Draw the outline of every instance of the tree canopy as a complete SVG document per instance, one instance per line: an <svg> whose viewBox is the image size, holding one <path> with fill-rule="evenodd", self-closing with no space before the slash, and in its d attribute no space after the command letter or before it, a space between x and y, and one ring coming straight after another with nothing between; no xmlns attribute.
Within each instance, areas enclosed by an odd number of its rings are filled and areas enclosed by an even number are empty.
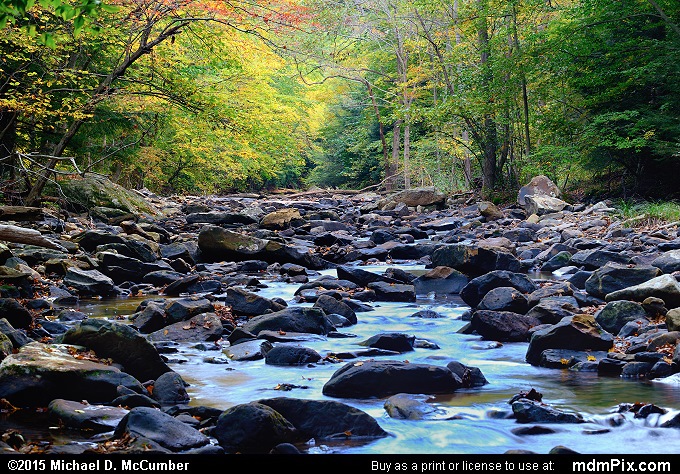
<svg viewBox="0 0 680 474"><path fill-rule="evenodd" d="M313 185L356 188L381 184L387 189L429 185L446 191L475 189L500 199L536 174L546 174L562 186L581 192L590 186L621 194L674 192L673 176L680 163L680 5L671 0L569 0L558 2L539 0L271 0L111 0L0 0L0 174L5 199L31 204L59 190L59 182L86 172L102 173L129 187L145 187L162 193L212 193Z"/></svg>

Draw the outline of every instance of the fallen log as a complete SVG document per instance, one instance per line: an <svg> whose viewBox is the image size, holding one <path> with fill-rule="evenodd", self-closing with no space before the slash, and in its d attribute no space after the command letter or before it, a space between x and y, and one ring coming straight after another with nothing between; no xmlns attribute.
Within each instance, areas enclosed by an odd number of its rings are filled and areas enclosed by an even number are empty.
<svg viewBox="0 0 680 474"><path fill-rule="evenodd" d="M66 248L55 242L43 236L39 231L12 225L0 225L0 241L4 241L38 246L60 251L67 252Z"/></svg>
<svg viewBox="0 0 680 474"><path fill-rule="evenodd" d="M39 207L15 206L0 206L0 220L9 221L7 220L18 221L36 221L44 219L45 213L43 209Z"/></svg>

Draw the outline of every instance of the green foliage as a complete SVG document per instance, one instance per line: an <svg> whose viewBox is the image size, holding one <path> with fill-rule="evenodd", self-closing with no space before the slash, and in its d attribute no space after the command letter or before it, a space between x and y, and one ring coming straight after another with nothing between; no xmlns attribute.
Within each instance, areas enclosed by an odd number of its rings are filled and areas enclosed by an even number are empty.
<svg viewBox="0 0 680 474"><path fill-rule="evenodd" d="M614 201L613 206L617 210L620 217L627 220L631 225L638 226L648 225L653 223L658 224L677 222L680 221L680 203L673 201L665 201L625 200L622 199Z"/></svg>

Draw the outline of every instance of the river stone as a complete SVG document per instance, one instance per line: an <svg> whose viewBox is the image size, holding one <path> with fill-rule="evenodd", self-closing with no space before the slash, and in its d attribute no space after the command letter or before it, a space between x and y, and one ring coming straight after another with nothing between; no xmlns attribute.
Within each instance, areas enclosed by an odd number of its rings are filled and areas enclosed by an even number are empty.
<svg viewBox="0 0 680 474"><path fill-rule="evenodd" d="M97 270L84 270L74 266L69 267L64 278L64 284L75 289L80 296L109 296L117 293L117 289L112 279Z"/></svg>
<svg viewBox="0 0 680 474"><path fill-rule="evenodd" d="M200 296L193 296L184 298L176 299L170 301L165 305L164 309L166 313L167 320L166 324L174 323L187 320L197 315L205 313L210 313L215 311L213 303L207 298Z"/></svg>
<svg viewBox="0 0 680 474"><path fill-rule="evenodd" d="M665 320L667 328L669 332L674 331L680 331L680 308L674 308L667 312L665 316Z"/></svg>
<svg viewBox="0 0 680 474"><path fill-rule="evenodd" d="M515 288L511 287L498 287L491 290L485 295L475 309L481 310L500 311L505 311L522 314L526 314L529 309L528 301L526 296Z"/></svg>
<svg viewBox="0 0 680 474"><path fill-rule="evenodd" d="M407 206L411 207L424 206L428 206L432 205L439 206L443 205L447 195L435 189L435 187L419 187L410 189L403 190L390 195L383 199L379 200L377 205L384 208L389 202L398 203L403 203Z"/></svg>
<svg viewBox="0 0 680 474"><path fill-rule="evenodd" d="M523 423L585 423L584 417L577 413L568 413L554 408L537 401L525 399L521 399L512 403L512 407L513 413L518 422Z"/></svg>
<svg viewBox="0 0 680 474"><path fill-rule="evenodd" d="M134 407L121 421L114 431L114 437L119 438L128 435L149 440L173 452L180 452L209 445L210 439L198 430L162 411L154 408L144 407Z"/></svg>
<svg viewBox="0 0 680 474"><path fill-rule="evenodd" d="M0 298L0 318L4 318L14 328L28 329L33 322L33 317L29 311L19 301L14 298Z"/></svg>
<svg viewBox="0 0 680 474"><path fill-rule="evenodd" d="M465 388L476 387L487 385L489 382L478 367L468 366L456 361L451 361L445 366L460 378Z"/></svg>
<svg viewBox="0 0 680 474"><path fill-rule="evenodd" d="M100 245L117 243L118 244L124 244L125 240L122 236L101 230L92 229L88 229L72 237L71 241L77 243L82 248L87 251L92 252Z"/></svg>
<svg viewBox="0 0 680 474"><path fill-rule="evenodd" d="M677 250L670 250L663 253L653 260L651 261L650 265L658 268L664 273L669 274L680 270L680 250L676 249Z"/></svg>
<svg viewBox="0 0 680 474"><path fill-rule="evenodd" d="M605 298L607 294L643 283L661 275L661 271L657 268L651 265L630 265L612 262L609 262L592 272L585 282L585 290L590 294L599 298Z"/></svg>
<svg viewBox="0 0 680 474"><path fill-rule="evenodd" d="M397 284L404 283L395 279L359 268L345 265L339 265L336 269L338 279L350 281L361 287L365 287L374 282L382 282L390 284Z"/></svg>
<svg viewBox="0 0 680 474"><path fill-rule="evenodd" d="M295 346L287 344L278 344L265 353L265 363L269 365L284 366L301 366L318 362L322 359L321 355L313 349L299 346Z"/></svg>
<svg viewBox="0 0 680 474"><path fill-rule="evenodd" d="M8 355L12 354L14 347L12 342L6 334L0 332L0 360L5 359Z"/></svg>
<svg viewBox="0 0 680 474"><path fill-rule="evenodd" d="M530 336L530 329L541 324L541 321L533 317L521 314L505 311L475 310L472 314L470 325L470 329L476 331L483 339L504 342L525 342L529 340Z"/></svg>
<svg viewBox="0 0 680 474"><path fill-rule="evenodd" d="M531 308L545 299L553 297L557 297L572 296L578 289L571 284L572 283L559 281L561 282L546 282L527 296L528 304ZM574 299L573 304L577 305L578 303Z"/></svg>
<svg viewBox="0 0 680 474"><path fill-rule="evenodd" d="M339 436L345 437L349 432L352 438L380 438L388 436L387 432L382 429L375 419L363 411L356 408L334 400L304 400L286 397L277 397L275 398L258 400L258 403L268 406L275 410L294 426L300 436L304 439L333 439Z"/></svg>
<svg viewBox="0 0 680 474"><path fill-rule="evenodd" d="M296 208L283 208L267 214L261 219L259 224L262 228L279 230L287 228L296 223L300 224L303 220L298 209Z"/></svg>
<svg viewBox="0 0 680 474"><path fill-rule="evenodd" d="M354 310L348 305L346 303L331 296L322 294L323 295L319 295L313 306L313 307L321 309L327 315L334 314L338 314L347 319L347 320L351 325L358 324L357 316Z"/></svg>
<svg viewBox="0 0 680 474"><path fill-rule="evenodd" d="M151 396L163 406L176 405L184 405L190 403L190 397L186 390L187 384L177 372L166 372L159 377L154 381Z"/></svg>
<svg viewBox="0 0 680 474"><path fill-rule="evenodd" d="M623 301L613 301L608 303L595 314L595 320L605 330L613 334L617 335L626 323L640 319L646 318L647 314L642 305L636 302L621 300Z"/></svg>
<svg viewBox="0 0 680 474"><path fill-rule="evenodd" d="M417 364L398 361L368 361L350 362L335 372L323 387L322 392L326 396L342 398L369 398L390 396L399 393L416 393L431 394L452 393L463 386L462 381L448 368L427 364Z"/></svg>
<svg viewBox="0 0 680 474"><path fill-rule="evenodd" d="M154 342L164 341L183 342L193 342L216 341L220 339L224 332L224 328L220 319L216 314L211 312L197 315L187 320L175 323L153 332L147 335L148 340Z"/></svg>
<svg viewBox="0 0 680 474"><path fill-rule="evenodd" d="M458 270L471 277L477 277L489 272L498 270L502 270L515 272L521 270L521 264L517 257L504 249L464 243L459 243L455 244L446 244L436 249L432 254L431 259L433 267L442 266L447 266Z"/></svg>
<svg viewBox="0 0 680 474"><path fill-rule="evenodd" d="M427 401L432 397L427 395L413 394L402 394L394 395L385 400L384 409L391 418L411 420L415 420L434 419L441 415L445 412Z"/></svg>
<svg viewBox="0 0 680 474"><path fill-rule="evenodd" d="M400 353L414 351L414 345L416 340L415 336L402 333L383 333L372 336L365 340L357 343L362 346L383 349Z"/></svg>
<svg viewBox="0 0 680 474"><path fill-rule="evenodd" d="M322 335L326 335L335 329L321 309L306 307L292 307L271 313L253 317L242 325L241 329L256 335L265 330L317 334Z"/></svg>
<svg viewBox="0 0 680 474"><path fill-rule="evenodd" d="M9 355L0 364L0 398L4 398L16 406L46 406L53 399L81 400L86 399L92 403L109 402L118 396L117 388L122 385L140 393L144 390L139 381L129 374L122 372L116 367L91 360L81 354L82 348L66 344L45 344L38 342L32 342L22 347L17 353Z"/></svg>
<svg viewBox="0 0 680 474"><path fill-rule="evenodd" d="M566 317L581 313L577 300L572 297L549 297L542 300L528 311L526 315L537 319L543 324L556 324Z"/></svg>
<svg viewBox="0 0 680 474"><path fill-rule="evenodd" d="M458 295L462 289L469 281L468 277L461 272L450 267L442 266L437 266L424 274L411 281L415 288L416 295L426 295L434 292L437 296L446 295Z"/></svg>
<svg viewBox="0 0 680 474"><path fill-rule="evenodd" d="M573 316L566 317L556 324L534 331L530 339L526 357L526 361L532 365L539 365L542 351L546 349L568 349L589 351L606 351L613 347L614 337L599 326L592 315L578 314Z"/></svg>
<svg viewBox="0 0 680 474"><path fill-rule="evenodd" d="M572 256L572 253L565 250L557 253L544 263L541 266L540 270L543 272L552 272L556 270L564 267L570 265Z"/></svg>
<svg viewBox="0 0 680 474"><path fill-rule="evenodd" d="M162 374L171 370L163 360L154 346L140 333L128 325L100 319L91 318L83 321L74 326L61 336L61 343L79 345L94 350L99 357L110 358L124 367L127 372L141 381L154 380Z"/></svg>
<svg viewBox="0 0 680 474"><path fill-rule="evenodd" d="M251 292L243 288L237 287L228 287L223 297L220 298L224 305L231 307L233 312L238 315L255 316L269 312L273 312L283 310L285 306L274 301Z"/></svg>
<svg viewBox="0 0 680 474"><path fill-rule="evenodd" d="M526 274L512 272L504 270L495 270L472 279L461 291L460 296L462 300L472 308L476 308L483 298L490 290L500 287L512 287L525 294L531 293L537 289L536 283L529 278Z"/></svg>
<svg viewBox="0 0 680 474"><path fill-rule="evenodd" d="M536 175L526 185L522 186L518 192L517 201L520 206L524 206L526 203L526 196L535 196L540 195L558 198L562 195L556 184L545 175Z"/></svg>
<svg viewBox="0 0 680 474"><path fill-rule="evenodd" d="M166 319L166 314L163 306L161 303L151 302L140 311L134 313L128 317L132 326L144 334L148 334L161 329L167 324Z"/></svg>
<svg viewBox="0 0 680 474"><path fill-rule="evenodd" d="M672 275L664 274L646 282L609 293L605 297L605 301L611 301L627 299L640 302L644 301L647 297L655 297L663 300L666 308L672 309L680 306L680 283Z"/></svg>
<svg viewBox="0 0 680 474"><path fill-rule="evenodd" d="M99 432L104 432L113 431L129 410L121 407L90 404L86 402L61 399L59 398L51 401L48 406L48 413L52 419L57 421L66 428Z"/></svg>
<svg viewBox="0 0 680 474"><path fill-rule="evenodd" d="M273 345L270 341L261 339L257 339L253 340L247 340L233 344L223 350L223 352L230 360L239 361L248 361L264 359L266 353L272 349Z"/></svg>
<svg viewBox="0 0 680 474"><path fill-rule="evenodd" d="M527 215L534 215L541 216L554 213L561 211L569 206L567 202L555 197L539 195L528 195L524 197L525 204L524 205L524 209Z"/></svg>
<svg viewBox="0 0 680 474"><path fill-rule="evenodd" d="M412 302L416 301L415 285L410 285L398 283L390 283L379 281L377 282L368 283L367 288L375 292L375 297L377 301L398 302Z"/></svg>
<svg viewBox="0 0 680 474"><path fill-rule="evenodd" d="M288 442L292 443L300 440L300 435L294 425L273 408L262 403L256 402L236 405L225 410L219 417L211 435L217 440L219 444L227 453L266 454L278 444Z"/></svg>
<svg viewBox="0 0 680 474"><path fill-rule="evenodd" d="M631 257L625 253L608 250L598 249L587 249L585 250L581 250L573 254L571 260L571 264L577 266L582 266L587 270L595 270L609 264L617 263L626 266L631 263Z"/></svg>

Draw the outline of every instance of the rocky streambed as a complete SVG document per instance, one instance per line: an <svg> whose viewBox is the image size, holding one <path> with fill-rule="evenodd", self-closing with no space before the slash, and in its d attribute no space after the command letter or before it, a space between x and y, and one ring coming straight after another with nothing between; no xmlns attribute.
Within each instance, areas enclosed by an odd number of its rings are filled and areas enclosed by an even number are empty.
<svg viewBox="0 0 680 474"><path fill-rule="evenodd" d="M325 193L272 196L247 195L163 198L144 192L144 208L96 206L84 213L32 209L5 213L0 272L0 402L3 452L68 453L145 452L206 454L291 452L314 453L368 453L639 452L672 452L673 443L657 443L656 438L677 439L679 423L677 397L680 327L680 242L676 227L634 228L619 220L607 203L568 203L559 199L559 189L541 176L520 190L517 204L502 209L469 196L454 198L425 187L389 195Z"/></svg>

